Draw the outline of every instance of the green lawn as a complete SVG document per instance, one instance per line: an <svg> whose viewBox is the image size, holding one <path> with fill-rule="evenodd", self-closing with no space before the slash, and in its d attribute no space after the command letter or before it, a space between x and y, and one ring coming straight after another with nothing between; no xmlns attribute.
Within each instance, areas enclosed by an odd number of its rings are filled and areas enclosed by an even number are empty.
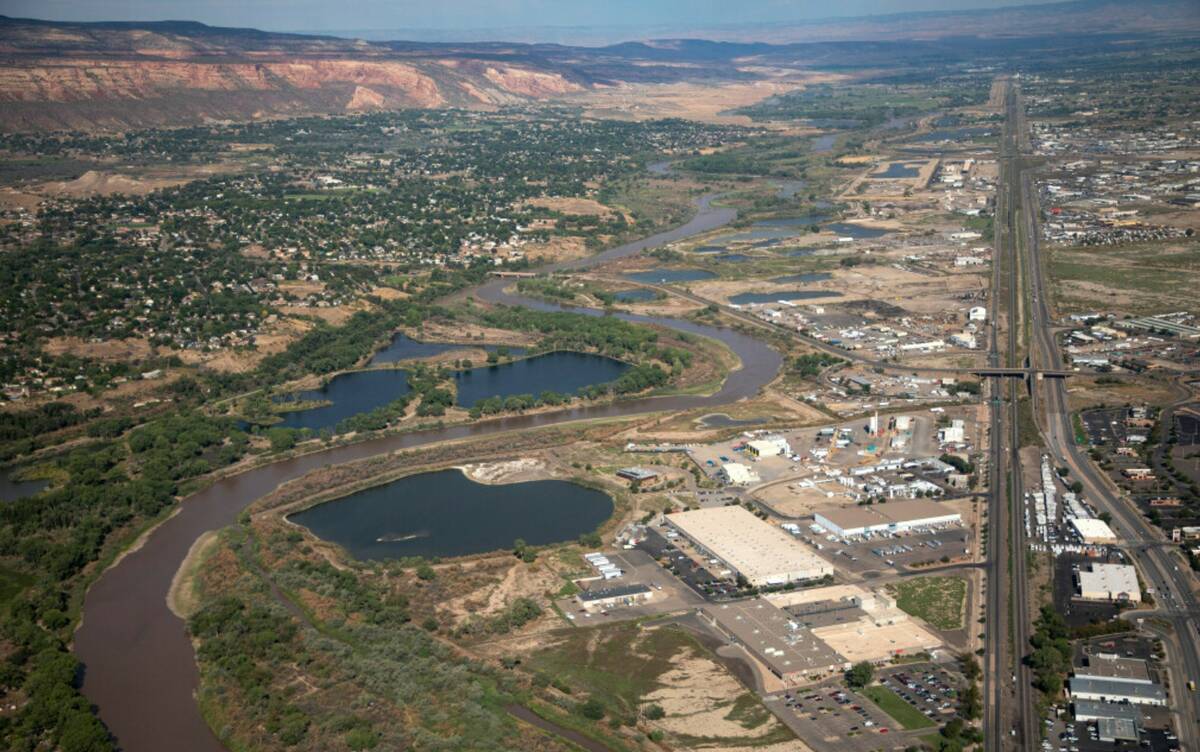
<svg viewBox="0 0 1200 752"><path fill-rule="evenodd" d="M896 596L898 607L905 612L922 619L937 629L948 630L961 629L963 625L964 608L967 582L963 577L917 577L889 586L889 591Z"/></svg>
<svg viewBox="0 0 1200 752"><path fill-rule="evenodd" d="M867 697L901 725L906 730L934 727L935 723L921 713L915 708L889 689L878 685L865 688L861 693Z"/></svg>

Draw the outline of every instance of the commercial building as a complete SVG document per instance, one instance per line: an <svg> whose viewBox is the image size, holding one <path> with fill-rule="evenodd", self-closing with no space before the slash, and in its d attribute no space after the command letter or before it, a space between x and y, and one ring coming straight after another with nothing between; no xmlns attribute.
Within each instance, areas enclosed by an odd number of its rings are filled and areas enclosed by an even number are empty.
<svg viewBox="0 0 1200 752"><path fill-rule="evenodd" d="M649 600L654 592L644 584L633 584L614 587L583 590L576 595L577 602L585 609L592 611L613 607L633 605Z"/></svg>
<svg viewBox="0 0 1200 752"><path fill-rule="evenodd" d="M755 473L746 465L739 463L727 463L722 466L722 473L725 479L729 484L736 485L747 485L758 482L759 476Z"/></svg>
<svg viewBox="0 0 1200 752"><path fill-rule="evenodd" d="M1075 719L1082 722L1093 722L1105 719L1117 720L1122 719L1135 722L1140 720L1141 712L1135 705L1076 699L1073 704Z"/></svg>
<svg viewBox="0 0 1200 752"><path fill-rule="evenodd" d="M1139 737L1137 723L1126 719L1104 719L1096 720L1098 741L1109 743L1122 742L1137 742Z"/></svg>
<svg viewBox="0 0 1200 752"><path fill-rule="evenodd" d="M701 613L729 637L731 641L742 646L787 685L794 685L810 677L848 668L851 663L782 609L762 597L747 601L707 605Z"/></svg>
<svg viewBox="0 0 1200 752"><path fill-rule="evenodd" d="M1167 702L1165 694L1158 684L1141 684L1117 680L1082 677L1072 677L1069 681L1069 691L1073 701L1088 700L1112 703L1127 703L1141 705L1166 706Z"/></svg>
<svg viewBox="0 0 1200 752"><path fill-rule="evenodd" d="M841 537L857 537L867 533L886 532L901 532L914 529L961 523L961 515L937 502L925 499L914 499L867 506L833 507L816 510L814 514L815 523Z"/></svg>
<svg viewBox="0 0 1200 752"><path fill-rule="evenodd" d="M1090 545L1101 545L1116 544L1117 536L1107 523L1102 520L1094 518L1071 517L1069 522L1075 533L1083 543Z"/></svg>
<svg viewBox="0 0 1200 752"><path fill-rule="evenodd" d="M1126 658L1111 654L1096 654L1088 657L1086 665L1075 669L1074 676L1081 678L1089 678L1148 685L1154 683L1150 675L1149 667L1146 661L1140 659Z"/></svg>
<svg viewBox="0 0 1200 752"><path fill-rule="evenodd" d="M1113 601L1140 603L1141 594L1136 571L1133 565L1094 563L1076 574L1078 597L1084 600Z"/></svg>
<svg viewBox="0 0 1200 752"><path fill-rule="evenodd" d="M791 449L786 439L780 436L774 436L747 442L748 451L754 456L759 457L768 457L791 454Z"/></svg>
<svg viewBox="0 0 1200 752"><path fill-rule="evenodd" d="M759 518L741 506L724 506L689 511L666 516L667 523L687 538L704 553L720 560L728 568L754 586L775 585L796 581L817 579L833 573L833 567L789 534Z"/></svg>
<svg viewBox="0 0 1200 752"><path fill-rule="evenodd" d="M616 474L620 477L627 480L639 482L644 482L652 480L658 477L657 471L652 470L640 467L626 467L618 470Z"/></svg>

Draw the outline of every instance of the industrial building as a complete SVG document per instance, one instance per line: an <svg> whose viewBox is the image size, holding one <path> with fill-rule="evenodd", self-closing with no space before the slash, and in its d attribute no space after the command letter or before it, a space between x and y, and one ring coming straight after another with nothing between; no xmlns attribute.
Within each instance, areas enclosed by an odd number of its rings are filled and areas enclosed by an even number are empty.
<svg viewBox="0 0 1200 752"><path fill-rule="evenodd" d="M753 456L761 458L783 455L790 455L792 451L789 444L785 438L781 436L773 436L762 439L748 441L746 445L748 450Z"/></svg>
<svg viewBox="0 0 1200 752"><path fill-rule="evenodd" d="M843 538L861 536L867 533L889 532L893 533L928 527L961 523L961 515L934 501L923 499L914 499L867 506L830 507L814 511L814 523Z"/></svg>
<svg viewBox="0 0 1200 752"><path fill-rule="evenodd" d="M1141 593L1135 568L1131 565L1119 564L1091 563L1088 569L1080 570L1076 575L1078 597L1084 600L1113 601L1141 603Z"/></svg>
<svg viewBox="0 0 1200 752"><path fill-rule="evenodd" d="M723 506L689 511L665 516L666 522L689 540L701 551L720 560L728 568L753 586L778 585L794 581L812 580L833 574L833 567L786 532L760 519L741 506Z"/></svg>
<svg viewBox="0 0 1200 752"><path fill-rule="evenodd" d="M654 593L650 588L642 584L633 584L614 587L584 590L575 595L577 602L585 609L589 611L619 606L628 606L649 600Z"/></svg>
<svg viewBox="0 0 1200 752"><path fill-rule="evenodd" d="M746 465L739 463L727 463L722 466L721 472L726 482L733 485L748 485L759 481L759 476Z"/></svg>
<svg viewBox="0 0 1200 752"><path fill-rule="evenodd" d="M1100 519L1092 518L1072 517L1069 521L1075 533L1083 543L1090 545L1108 545L1117 543L1117 536L1107 523Z"/></svg>
<svg viewBox="0 0 1200 752"><path fill-rule="evenodd" d="M639 482L644 482L653 480L659 476L657 471L640 467L628 467L617 470L617 476L627 480Z"/></svg>
<svg viewBox="0 0 1200 752"><path fill-rule="evenodd" d="M1163 689L1158 684L1142 684L1118 680L1075 676L1069 680L1069 690L1073 701L1088 700L1112 703L1126 703L1144 705L1164 706L1168 703Z"/></svg>
<svg viewBox="0 0 1200 752"><path fill-rule="evenodd" d="M848 668L851 663L794 619L790 614L762 597L747 601L708 605L701 613L736 643L741 645L787 685L797 684L809 677Z"/></svg>
<svg viewBox="0 0 1200 752"><path fill-rule="evenodd" d="M1089 700L1077 700L1073 703L1075 719L1082 722L1093 722L1106 719L1117 720L1126 720L1136 722L1140 721L1141 712L1136 706L1128 704L1104 702Z"/></svg>
<svg viewBox="0 0 1200 752"><path fill-rule="evenodd" d="M1121 657L1113 654L1097 654L1088 657L1086 665L1075 669L1074 676L1082 678L1104 679L1139 684L1153 684L1148 665L1145 660Z"/></svg>

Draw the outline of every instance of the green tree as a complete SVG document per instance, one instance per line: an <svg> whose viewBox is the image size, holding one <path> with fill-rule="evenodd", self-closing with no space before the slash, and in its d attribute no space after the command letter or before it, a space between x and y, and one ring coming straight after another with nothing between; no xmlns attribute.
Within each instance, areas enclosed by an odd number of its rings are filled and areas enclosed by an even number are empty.
<svg viewBox="0 0 1200 752"><path fill-rule="evenodd" d="M867 686L872 681L874 674L874 666L868 661L862 661L853 665L846 674L846 680L851 687L860 688Z"/></svg>

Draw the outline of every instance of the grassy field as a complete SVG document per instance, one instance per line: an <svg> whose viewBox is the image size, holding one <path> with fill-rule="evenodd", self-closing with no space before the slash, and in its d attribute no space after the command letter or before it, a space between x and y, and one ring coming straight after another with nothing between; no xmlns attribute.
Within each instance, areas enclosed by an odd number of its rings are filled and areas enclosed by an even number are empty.
<svg viewBox="0 0 1200 752"><path fill-rule="evenodd" d="M967 582L964 578L954 577L918 577L888 587L896 597L898 607L905 612L922 619L936 628L944 630L962 629L963 624L964 608Z"/></svg>
<svg viewBox="0 0 1200 752"><path fill-rule="evenodd" d="M884 687L876 685L865 688L862 693L907 730L932 727L936 724L892 691Z"/></svg>
<svg viewBox="0 0 1200 752"><path fill-rule="evenodd" d="M1056 304L1063 312L1095 310L1098 300L1103 300L1106 309L1138 315L1144 315L1180 310L1180 302L1193 299L1191 293L1200 282L1200 243L1193 238L1165 242L1105 247L1054 247L1050 249L1048 269L1052 278Z"/></svg>
<svg viewBox="0 0 1200 752"><path fill-rule="evenodd" d="M555 687L569 687L573 701L595 700L604 706L606 720L630 724L655 703L666 713L653 724L678 748L703 748L708 749L761 747L794 739L792 732L776 720L757 695L749 691L708 657L709 653L686 632L670 625L646 630L635 623L572 630L553 646L541 648L525 659L526 666ZM603 725L571 715L571 728L603 731Z"/></svg>

